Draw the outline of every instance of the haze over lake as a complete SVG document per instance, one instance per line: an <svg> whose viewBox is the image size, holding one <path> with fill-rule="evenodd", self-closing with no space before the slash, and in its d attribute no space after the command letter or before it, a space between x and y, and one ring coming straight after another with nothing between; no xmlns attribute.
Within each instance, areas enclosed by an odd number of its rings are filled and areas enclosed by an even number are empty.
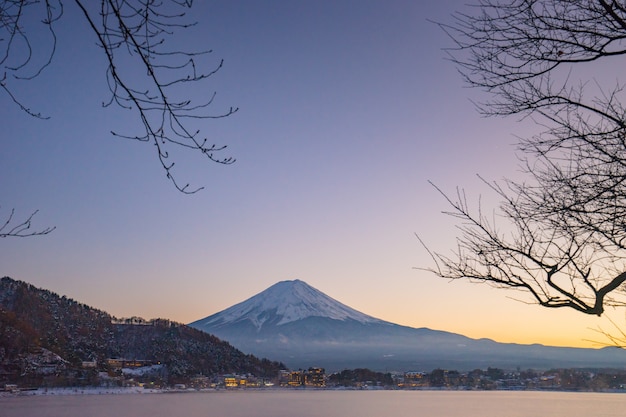
<svg viewBox="0 0 626 417"><path fill-rule="evenodd" d="M428 391L299 391L279 390L280 391L182 393L162 394L27 396L0 399L0 414L4 417L103 417L107 416L164 417L176 416L193 417L221 416L238 417L258 416L289 417L296 415L303 417L318 417L402 415L455 417L520 417L539 416L562 417L587 417L591 416L614 417L622 416L626 407L626 395L619 393L586 393L510 391L506 392Z"/></svg>

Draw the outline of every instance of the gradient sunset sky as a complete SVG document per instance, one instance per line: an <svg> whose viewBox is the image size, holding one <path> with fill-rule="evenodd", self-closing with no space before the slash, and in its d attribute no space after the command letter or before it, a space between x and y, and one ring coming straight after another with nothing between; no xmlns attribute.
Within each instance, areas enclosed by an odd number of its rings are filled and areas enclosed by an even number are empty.
<svg viewBox="0 0 626 417"><path fill-rule="evenodd" d="M104 59L93 36L70 2L57 31L59 45L53 63L37 79L17 85L20 98L50 120L34 120L1 94L0 219L4 219L13 207L23 217L39 209L33 227L57 226L48 237L0 239L0 274L57 292L120 317L161 317L187 323L227 308L282 280L300 279L332 297L366 314L404 325L450 331L476 338L491 338L498 341L573 346L599 346L585 339L606 341L592 329L610 327L608 321L565 310L550 310L526 303L527 295L463 282L448 282L420 269L432 264L415 233L436 251L447 252L455 247L455 222L441 213L448 207L428 181L453 194L457 185L466 189L474 203L481 197L485 206L495 202L475 174L494 180L519 175L515 147L516 137L530 134L536 127L516 119L483 119L470 102L481 98L481 93L467 88L442 49L452 43L432 21L450 21L450 13L465 9L465 0L443 1L393 0L285 1L195 1L190 16L199 25L175 39L185 49L213 49L214 63L224 58L224 67L195 98L201 100L216 91L215 112L234 106L241 110L230 118L205 121L201 128L212 142L228 145L227 154L238 160L231 166L214 165L191 153L176 158L179 180L206 188L195 195L181 195L167 180L152 145L115 138L109 131L136 132L138 119L130 112L100 105L108 99ZM619 312L608 311L615 321L623 320Z"/></svg>

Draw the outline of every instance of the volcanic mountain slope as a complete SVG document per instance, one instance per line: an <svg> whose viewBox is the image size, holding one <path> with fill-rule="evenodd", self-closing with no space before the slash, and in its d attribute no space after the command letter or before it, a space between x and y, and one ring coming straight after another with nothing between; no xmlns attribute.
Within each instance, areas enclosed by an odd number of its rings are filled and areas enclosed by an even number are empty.
<svg viewBox="0 0 626 417"><path fill-rule="evenodd" d="M595 349L562 348L537 345L501 344L488 339L473 339L457 334L423 328L412 328L384 321L357 311L335 300L300 280L281 281L249 299L217 313L188 325L215 335L245 352L282 361L292 369L320 365L330 370L339 370L347 368L369 368L375 370L430 370L438 367L450 369L467 370L491 366L512 369L517 367L543 369L555 367L622 367L626 360L626 352L615 348Z"/></svg>
<svg viewBox="0 0 626 417"><path fill-rule="evenodd" d="M42 372L41 362L54 358L55 372L70 376L82 371L82 361L96 361L98 370L106 369L106 359L113 358L140 359L165 365L169 376L174 379L202 374L209 376L226 373L251 373L257 376L275 376L284 365L245 354L216 337L178 323L162 319L145 321L137 318L124 320L117 320L107 313L20 281L5 277L0 280L0 384L7 376L12 382L21 381L37 384L50 376Z"/></svg>
<svg viewBox="0 0 626 417"><path fill-rule="evenodd" d="M377 323L381 324L385 322L357 311L335 300L300 280L282 281L245 301L204 319L193 323L194 327L198 327L198 323L202 322L204 326L218 327L229 326L239 323L248 327L252 326L257 332L275 326L280 326L292 322L304 320L311 317L323 317L338 321L354 321L364 324Z"/></svg>

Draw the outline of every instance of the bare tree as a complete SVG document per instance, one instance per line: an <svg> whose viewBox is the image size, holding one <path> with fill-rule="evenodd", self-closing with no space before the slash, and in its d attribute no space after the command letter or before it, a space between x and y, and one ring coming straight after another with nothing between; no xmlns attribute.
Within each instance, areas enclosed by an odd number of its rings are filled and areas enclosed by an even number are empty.
<svg viewBox="0 0 626 417"><path fill-rule="evenodd" d="M515 116L534 119L542 133L519 140L519 149L526 180L483 181L501 200L501 205L488 216L478 202L473 209L463 189L451 196L438 189L452 208L446 213L460 222L456 249L450 255L429 251L435 263L430 270L441 277L466 280L526 291L536 303L546 307L574 309L587 314L601 315L607 306L625 306L624 285L626 277L626 109L623 104L625 84L595 76L600 66L614 60L613 65L622 67L626 53L626 4L622 1L592 0L480 0L471 13L456 13L451 24L440 24L456 44L447 51L469 85L484 90L490 99L476 105L482 114L490 116Z"/></svg>
<svg viewBox="0 0 626 417"><path fill-rule="evenodd" d="M170 160L172 149L185 149L199 154L216 163L227 164L234 162L232 158L219 156L225 147L211 142L189 123L194 120L222 118L232 114L238 110L232 107L221 113L211 113L209 108L213 104L215 93L207 94L208 100L196 103L186 98L184 86L192 84L198 88L222 67L221 60L208 69L201 68L199 62L212 51L184 51L168 48L168 41L177 31L186 29L194 24L184 22L186 12L193 5L190 0L0 0L0 89L24 111L36 118L46 118L38 112L28 107L16 93L14 86L16 82L30 80L36 77L51 64L57 45L56 27L63 24L80 27L80 22L65 21L65 7L75 7L91 32L95 43L100 47L106 63L106 80L111 94L104 106L116 105L136 112L141 131L137 134L112 132L115 136L150 143L156 147L156 155L168 178L179 191L192 194L202 188L192 188L177 181L173 172L174 162ZM45 40L38 36L43 33L49 34Z"/></svg>

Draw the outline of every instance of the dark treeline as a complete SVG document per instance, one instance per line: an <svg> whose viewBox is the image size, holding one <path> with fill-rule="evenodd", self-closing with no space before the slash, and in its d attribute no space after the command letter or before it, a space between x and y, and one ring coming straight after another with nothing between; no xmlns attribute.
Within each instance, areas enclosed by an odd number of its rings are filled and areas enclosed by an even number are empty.
<svg viewBox="0 0 626 417"><path fill-rule="evenodd" d="M626 390L626 370L614 369L552 369L544 371L526 370L507 371L497 368L490 367L485 370L477 369L467 372L461 372L454 370L435 369L429 372L380 373L365 369L345 370L328 376L328 387L380 387L390 389L456 389L479 390L552 390L575 391L595 391Z"/></svg>
<svg viewBox="0 0 626 417"><path fill-rule="evenodd" d="M385 386L390 386L394 385L394 380L391 373L385 373L377 372L362 368L351 370L346 370L328 375L328 385L352 387L361 386L368 383L372 385Z"/></svg>

